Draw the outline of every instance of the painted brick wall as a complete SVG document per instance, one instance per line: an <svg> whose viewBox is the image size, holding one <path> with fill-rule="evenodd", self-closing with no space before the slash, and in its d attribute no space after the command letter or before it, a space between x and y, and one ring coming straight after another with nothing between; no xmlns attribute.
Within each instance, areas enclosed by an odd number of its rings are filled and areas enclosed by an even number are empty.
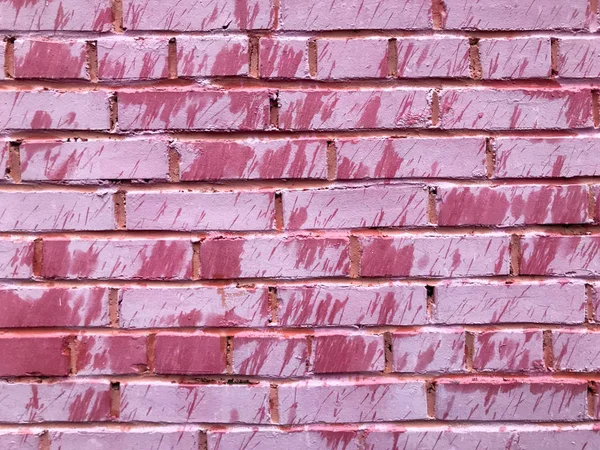
<svg viewBox="0 0 600 450"><path fill-rule="evenodd" d="M267 450L276 449L375 450L406 449L551 450L600 448L600 375L600 141L598 4L590 0L0 0L0 165L3 176L0 183L0 449L5 450Z"/></svg>

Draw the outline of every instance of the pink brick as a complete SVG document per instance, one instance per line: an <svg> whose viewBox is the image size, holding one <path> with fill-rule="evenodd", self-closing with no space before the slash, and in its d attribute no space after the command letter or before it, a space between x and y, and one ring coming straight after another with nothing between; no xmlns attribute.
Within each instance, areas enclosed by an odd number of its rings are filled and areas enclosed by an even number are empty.
<svg viewBox="0 0 600 450"><path fill-rule="evenodd" d="M283 130L326 130L412 128L429 126L431 113L427 90L413 89L408 90L392 89L384 90L296 91L281 91L279 97L280 108L279 127Z"/></svg>
<svg viewBox="0 0 600 450"><path fill-rule="evenodd" d="M249 45L247 37L235 36L206 36L194 37L177 37L178 77L198 77L225 76L248 75L249 65Z"/></svg>
<svg viewBox="0 0 600 450"><path fill-rule="evenodd" d="M437 191L438 225L445 226L479 225L488 226L506 226L548 224L578 224L585 223L588 219L588 187L573 185L556 186L538 185L527 185L525 186L502 186L494 187L478 186L460 187L456 186L438 187Z"/></svg>
<svg viewBox="0 0 600 450"><path fill-rule="evenodd" d="M426 419L427 413L424 382L376 378L369 378L349 381L339 380L310 380L281 385L278 387L280 423L285 424L336 423L369 422L398 421Z"/></svg>
<svg viewBox="0 0 600 450"><path fill-rule="evenodd" d="M435 297L434 322L441 324L536 323L553 323L582 324L585 316L585 289L583 284L536 282L505 284L501 283L467 284L460 282L439 284L435 288Z"/></svg>
<svg viewBox="0 0 600 450"><path fill-rule="evenodd" d="M443 90L440 96L440 128L445 129L522 130L533 129L557 129L590 128L593 124L591 94L589 90L527 90L461 89L459 90Z"/></svg>
<svg viewBox="0 0 600 450"><path fill-rule="evenodd" d="M0 67L5 68L5 64L6 42L2 41L0 41ZM4 80L5 78L5 72L4 70L0 70L0 80Z"/></svg>
<svg viewBox="0 0 600 450"><path fill-rule="evenodd" d="M8 142L0 142L0 183L6 181L12 181L8 176L9 170L10 170L8 166L9 160L9 153L10 151ZM0 53L2 50L0 47ZM0 75L0 80L2 79ZM1 59L0 62L1 65Z"/></svg>
<svg viewBox="0 0 600 450"><path fill-rule="evenodd" d="M123 431L105 428L64 430L60 431L49 431L50 445L49 450L80 450L84 448L88 450L105 450L142 448L146 450L160 450L164 449L177 450L187 450L198 447L198 432L182 428L162 427L157 429L148 427L125 430Z"/></svg>
<svg viewBox="0 0 600 450"><path fill-rule="evenodd" d="M469 65L469 41L465 38L456 38L448 36L429 38L401 38L397 39L398 57L397 77L404 78L451 77L466 78L470 76Z"/></svg>
<svg viewBox="0 0 600 450"><path fill-rule="evenodd" d="M200 181L238 179L278 179L282 178L295 179L327 179L327 167L326 156L327 144L325 140L306 139L290 140L254 140L223 141L195 141L191 142L181 141L174 144L181 158L181 180L186 181Z"/></svg>
<svg viewBox="0 0 600 450"><path fill-rule="evenodd" d="M560 448L578 448L585 449L586 447L593 448L600 445L600 435L596 428L580 429L574 429L567 427L560 427L560 429L549 429L541 427L537 429L528 431L519 431L517 444L519 450L552 450Z"/></svg>
<svg viewBox="0 0 600 450"><path fill-rule="evenodd" d="M485 140L480 138L407 138L401 139L361 138L337 140L337 179L389 178L483 178L486 173Z"/></svg>
<svg viewBox="0 0 600 450"><path fill-rule="evenodd" d="M513 372L528 371L544 371L543 352L543 337L541 331L529 330L511 330L509 331L494 331L475 333L474 342L473 369L481 371Z"/></svg>
<svg viewBox="0 0 600 450"><path fill-rule="evenodd" d="M108 302L108 288L99 287L57 288L17 287L7 286L0 287L0 328L55 327L101 327L109 325Z"/></svg>
<svg viewBox="0 0 600 450"><path fill-rule="evenodd" d="M38 450L40 445L40 438L35 432L35 430L27 431L9 431L0 431L0 447L4 450Z"/></svg>
<svg viewBox="0 0 600 450"><path fill-rule="evenodd" d="M349 242L347 238L291 237L249 237L243 239L239 238L209 239L202 243L200 252L201 266L201 278L215 279L272 277L277 278L326 277L345 276L349 275Z"/></svg>
<svg viewBox="0 0 600 450"><path fill-rule="evenodd" d="M132 381L121 384L121 420L127 422L132 421L174 423L242 423L255 424L270 423L269 408L269 385L264 383L251 385L237 384L208 384L204 385L186 384L174 384L170 382L158 381L148 382Z"/></svg>
<svg viewBox="0 0 600 450"><path fill-rule="evenodd" d="M496 379L486 379L482 381L469 381L439 380L436 391L436 418L443 420L524 421L528 422L545 421L577 421L586 419L587 382L567 380L507 381Z"/></svg>
<svg viewBox="0 0 600 450"><path fill-rule="evenodd" d="M209 130L261 130L267 126L269 114L269 93L260 91L212 91L132 91L119 93L119 127L123 130L136 130L190 129Z"/></svg>
<svg viewBox="0 0 600 450"><path fill-rule="evenodd" d="M600 259L596 258L600 245L600 240L598 236L526 236L521 240L522 256L520 271L521 275L541 275L594 276L600 274Z"/></svg>
<svg viewBox="0 0 600 450"><path fill-rule="evenodd" d="M226 337L213 334L188 334L160 333L156 335L155 352L155 372L159 374L220 374L226 371Z"/></svg>
<svg viewBox="0 0 600 450"><path fill-rule="evenodd" d="M78 338L77 375L86 375L139 374L147 371L147 349L145 336L121 335L83 335Z"/></svg>
<svg viewBox="0 0 600 450"><path fill-rule="evenodd" d="M368 78L385 78L388 74L388 38L359 38L357 39L316 39L317 53L317 79L325 79Z"/></svg>
<svg viewBox="0 0 600 450"><path fill-rule="evenodd" d="M4 129L45 130L55 129L74 130L106 130L110 128L108 108L108 93L101 91L73 92L39 91L1 91L0 96L0 128Z"/></svg>
<svg viewBox="0 0 600 450"><path fill-rule="evenodd" d="M426 237L404 236L400 235L396 237L369 237L359 238L362 249L361 270L361 275L368 277L385 277L389 276L410 277L450 277L473 276L505 275L509 274L509 241L508 236L432 236Z"/></svg>
<svg viewBox="0 0 600 450"><path fill-rule="evenodd" d="M308 58L308 38L286 37L273 37L269 38L261 38L259 42L259 59L260 57L259 72L261 78L301 78L306 79L310 77L309 73Z"/></svg>
<svg viewBox="0 0 600 450"><path fill-rule="evenodd" d="M0 4L2 8L2 14L0 18L0 29L18 31L88 31L105 32L111 30L113 20L110 2L102 0L60 0L36 1L2 0Z"/></svg>
<svg viewBox="0 0 600 450"><path fill-rule="evenodd" d="M281 378L286 377L297 377L305 375L308 358L308 351L307 342L305 336L269 335L261 333L246 333L233 336L233 373L243 375L273 377Z"/></svg>
<svg viewBox="0 0 600 450"><path fill-rule="evenodd" d="M554 366L555 370L579 372L595 372L600 370L600 357L598 353L598 347L600 343L600 333L584 330L552 330L552 336L554 359Z"/></svg>
<svg viewBox="0 0 600 450"><path fill-rule="evenodd" d="M590 38L585 37L583 38L561 38L559 41L559 55L557 67L558 75L565 78L597 78L600 74L600 40L594 37Z"/></svg>
<svg viewBox="0 0 600 450"><path fill-rule="evenodd" d="M128 240L114 239L77 239L69 240L57 238L44 240L43 251L43 263L42 276L51 278L126 279L191 279L192 246L190 240L180 239L155 239L151 240L143 239Z"/></svg>
<svg viewBox="0 0 600 450"><path fill-rule="evenodd" d="M166 191L150 192L141 192L129 191L126 198L127 210L127 229L136 230L179 230L183 231L202 230L258 231L275 229L274 192L170 192Z"/></svg>
<svg viewBox="0 0 600 450"><path fill-rule="evenodd" d="M54 383L10 383L4 382L0 383L0 395L3 401L0 405L0 421L11 423L69 422L88 422L107 421L110 417L110 385L108 381L102 380L80 382L76 381L62 381Z"/></svg>
<svg viewBox="0 0 600 450"><path fill-rule="evenodd" d="M0 278L15 279L24 279L32 277L33 273L33 268L34 246L33 240L11 239L2 239L0 242Z"/></svg>
<svg viewBox="0 0 600 450"><path fill-rule="evenodd" d="M319 0L311 2L306 2L302 0L281 0L281 12L279 28L283 30L341 30L368 29L426 29L431 28L430 3L422 0L402 0L392 3L382 0L350 0L346 2L337 2L333 0Z"/></svg>
<svg viewBox="0 0 600 450"><path fill-rule="evenodd" d="M98 78L102 80L127 80L168 78L168 49L169 43L167 38L122 38L116 39L101 39L97 41L98 74Z"/></svg>
<svg viewBox="0 0 600 450"><path fill-rule="evenodd" d="M278 448L285 449L299 449L303 448L337 450L359 450L357 431L323 429L304 431L278 430L227 429L227 430L208 430L208 450L231 450L243 448L266 449Z"/></svg>
<svg viewBox="0 0 600 450"><path fill-rule="evenodd" d="M447 16L445 22L446 29L499 30L532 30L587 29L591 21L591 17L587 0L575 0L571 2L565 2L561 0L534 0L527 2L508 0L467 2L463 0L444 0L444 5Z"/></svg>
<svg viewBox="0 0 600 450"><path fill-rule="evenodd" d="M319 373L369 372L381 372L384 368L384 341L382 335L373 335L355 334L349 335L325 333L314 336L313 347L314 359L312 363L314 372Z"/></svg>
<svg viewBox="0 0 600 450"><path fill-rule="evenodd" d="M241 30L266 29L271 27L274 20L273 7L271 1L265 0L246 0L233 3L227 0L219 0L208 3L200 3L196 0L183 0L165 5L164 0L123 0L124 26L130 30L173 30L178 31Z"/></svg>
<svg viewBox="0 0 600 450"><path fill-rule="evenodd" d="M108 191L92 193L60 192L6 192L0 193L0 222L0 231L50 231L73 230L111 230L115 228L115 222L113 192Z"/></svg>
<svg viewBox="0 0 600 450"><path fill-rule="evenodd" d="M96 180L118 180L141 179L168 180L168 147L166 141L141 139L125 140L65 141L27 142L23 143L20 148L22 181L49 181L92 182ZM119 164L114 164L117 159Z"/></svg>
<svg viewBox="0 0 600 450"><path fill-rule="evenodd" d="M269 308L267 292L266 287L239 288L235 286L226 286L218 288L208 287L168 288L129 288L121 291L120 314L120 326L124 328L159 328L182 327L262 327L266 326L271 318Z"/></svg>
<svg viewBox="0 0 600 450"><path fill-rule="evenodd" d="M551 73L551 51L550 38L543 38L527 37L525 38L499 39L480 39L479 44L480 58L482 69L482 79L489 79L549 78Z"/></svg>
<svg viewBox="0 0 600 450"><path fill-rule="evenodd" d="M523 138L494 138L494 146L496 153L496 159L495 178L558 178L600 175L600 139L585 137L579 138L574 136L566 138L527 139Z"/></svg>
<svg viewBox="0 0 600 450"><path fill-rule="evenodd" d="M0 336L0 353L6 356L0 360L0 375L8 377L19 376L67 376L69 372L69 359L68 342L66 336L57 334L49 335L17 335L5 334Z"/></svg>
<svg viewBox="0 0 600 450"><path fill-rule="evenodd" d="M465 336L463 331L450 329L442 331L424 331L392 334L392 347L393 351L392 368L393 372L420 373L459 373L465 371Z"/></svg>
<svg viewBox="0 0 600 450"><path fill-rule="evenodd" d="M428 190L423 186L398 186L388 185L352 188L297 190L284 191L282 196L284 224L285 228L290 230L307 229L328 229L382 227L417 226L428 225Z"/></svg>
<svg viewBox="0 0 600 450"><path fill-rule="evenodd" d="M38 39L34 40L27 40L17 39L14 44L14 78L83 79L88 79L86 56L86 42L82 40L75 40L55 41Z"/></svg>
<svg viewBox="0 0 600 450"><path fill-rule="evenodd" d="M426 323L426 290L424 286L393 285L387 284L379 286L326 285L314 286L278 286L277 293L280 305L279 314L279 321L282 326L295 327L357 326L412 325L421 325Z"/></svg>

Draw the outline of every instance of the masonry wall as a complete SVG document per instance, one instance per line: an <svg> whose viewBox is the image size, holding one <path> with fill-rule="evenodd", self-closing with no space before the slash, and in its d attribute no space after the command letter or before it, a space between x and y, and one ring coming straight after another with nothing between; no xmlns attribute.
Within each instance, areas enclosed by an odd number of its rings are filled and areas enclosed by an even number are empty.
<svg viewBox="0 0 600 450"><path fill-rule="evenodd" d="M0 0L0 111L2 179L0 189L0 448L8 450L147 450L318 449L340 450L427 449L578 449L599 447L600 295L600 145L598 4L593 0L121 0Z"/></svg>

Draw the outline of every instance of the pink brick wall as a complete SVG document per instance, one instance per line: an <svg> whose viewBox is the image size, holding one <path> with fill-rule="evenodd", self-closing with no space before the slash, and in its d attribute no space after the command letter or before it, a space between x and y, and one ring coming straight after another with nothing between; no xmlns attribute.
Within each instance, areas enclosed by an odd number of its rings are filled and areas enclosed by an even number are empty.
<svg viewBox="0 0 600 450"><path fill-rule="evenodd" d="M600 352L600 49L598 0L0 0L0 395L0 450L269 450L273 449L382 450L579 450L600 448Z"/></svg>

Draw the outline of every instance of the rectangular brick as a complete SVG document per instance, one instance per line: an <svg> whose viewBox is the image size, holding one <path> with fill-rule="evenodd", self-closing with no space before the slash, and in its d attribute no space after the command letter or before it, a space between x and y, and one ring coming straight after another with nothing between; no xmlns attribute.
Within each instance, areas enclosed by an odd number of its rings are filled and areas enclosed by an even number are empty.
<svg viewBox="0 0 600 450"><path fill-rule="evenodd" d="M306 79L310 78L308 59L308 45L309 39L301 37L278 37L262 37L259 42L259 73L261 78L299 78Z"/></svg>
<svg viewBox="0 0 600 450"><path fill-rule="evenodd" d="M201 278L214 279L241 278L293 278L349 276L349 238L292 237L276 238L268 237L208 239L201 244L200 256L201 262Z"/></svg>
<svg viewBox="0 0 600 450"><path fill-rule="evenodd" d="M14 43L14 78L75 79L90 79L87 71L86 50L86 42L82 40L63 40L29 39L17 39Z"/></svg>
<svg viewBox="0 0 600 450"><path fill-rule="evenodd" d="M21 376L69 376L69 353L67 336L58 334L46 335L22 335L2 334L0 338L0 353L6 356L0 360L0 376L12 377Z"/></svg>
<svg viewBox="0 0 600 450"><path fill-rule="evenodd" d="M98 39L97 44L98 76L99 80L135 80L164 79L169 77L168 64L168 50L169 42L167 38L126 38L120 37L116 39Z"/></svg>
<svg viewBox="0 0 600 450"><path fill-rule="evenodd" d="M505 90L487 89L468 89L444 90L440 95L440 128L446 129L521 130L536 129L565 129L588 128L593 127L592 106L592 98L589 90Z"/></svg>
<svg viewBox="0 0 600 450"><path fill-rule="evenodd" d="M550 38L524 37L526 38L496 39L482 39L478 42L483 79L513 79L536 78L549 78L552 72L551 65L551 47Z"/></svg>
<svg viewBox="0 0 600 450"><path fill-rule="evenodd" d="M382 372L384 368L384 340L382 335L348 334L342 334L327 332L314 335L313 350L314 358L312 364L314 373L372 372Z"/></svg>
<svg viewBox="0 0 600 450"><path fill-rule="evenodd" d="M316 78L321 79L377 78L386 78L388 74L388 39L375 37L373 38L339 39L316 39L317 55L317 69Z"/></svg>
<svg viewBox="0 0 600 450"><path fill-rule="evenodd" d="M392 371L406 373L460 373L466 371L465 348L465 333L459 330L450 329L437 331L432 330L415 332L392 333Z"/></svg>
<svg viewBox="0 0 600 450"><path fill-rule="evenodd" d="M4 450L39 450L40 442L39 434L36 434L36 430L24 431L13 431L9 430L0 432L0 447Z"/></svg>
<svg viewBox="0 0 600 450"><path fill-rule="evenodd" d="M159 374L221 374L226 372L226 337L213 334L191 334L157 333L155 347L155 372Z"/></svg>
<svg viewBox="0 0 600 450"><path fill-rule="evenodd" d="M486 174L486 144L484 138L407 138L399 139L361 138L336 140L337 152L337 179L399 178L483 178Z"/></svg>
<svg viewBox="0 0 600 450"><path fill-rule="evenodd" d="M496 235L488 236L400 236L393 237L359 237L362 250L361 267L361 275L367 277L450 277L473 276L508 275L509 271L509 237Z"/></svg>
<svg viewBox="0 0 600 450"><path fill-rule="evenodd" d="M8 181L12 181L9 175L11 170L9 166L10 145L9 142L4 142L0 141L0 183ZM0 76L0 80L2 79Z"/></svg>
<svg viewBox="0 0 600 450"><path fill-rule="evenodd" d="M600 275L600 259L596 258L600 243L600 238L596 236L526 236L521 239L522 257L520 268L521 275L595 276Z"/></svg>
<svg viewBox="0 0 600 450"><path fill-rule="evenodd" d="M600 343L600 334L589 330L552 330L552 339L554 359L554 366L555 370L575 372L595 372L600 370L600 357L597 350Z"/></svg>
<svg viewBox="0 0 600 450"><path fill-rule="evenodd" d="M474 342L473 369L480 371L511 372L534 371L544 371L543 338L542 331L536 330L511 330L509 331L494 331L475 333Z"/></svg>
<svg viewBox="0 0 600 450"><path fill-rule="evenodd" d="M249 43L247 37L235 36L185 36L177 38L177 68L179 77L239 76L249 75Z"/></svg>
<svg viewBox="0 0 600 450"><path fill-rule="evenodd" d="M13 279L24 279L31 278L33 274L34 241L27 239L0 239L0 278Z"/></svg>
<svg viewBox="0 0 600 450"><path fill-rule="evenodd" d="M404 79L417 78L428 78L432 77L439 78L466 78L470 77L469 60L469 42L468 38L444 36L443 37L409 38L397 38L398 65L397 70L397 76Z"/></svg>
<svg viewBox="0 0 600 450"><path fill-rule="evenodd" d="M575 429L571 428L557 429L548 429L540 427L540 428L528 431L519 431L518 436L518 444L520 449L527 450L551 450L559 448L579 447L583 448L588 447L594 448L600 445L600 436L596 429Z"/></svg>
<svg viewBox="0 0 600 450"><path fill-rule="evenodd" d="M500 431L496 428L488 426L482 427L457 427L451 428L446 426L442 427L420 427L410 428L398 426L383 426L370 430L365 439L365 445L369 450L410 449L435 449L436 445L440 449L468 449L489 450L512 449L513 435L510 431Z"/></svg>
<svg viewBox="0 0 600 450"><path fill-rule="evenodd" d="M57 239L44 239L42 277L55 278L75 279L80 278L97 279L191 279L192 245L189 240L181 239L128 239Z"/></svg>
<svg viewBox="0 0 600 450"><path fill-rule="evenodd" d="M2 41L0 41L0 68L5 68L5 64L6 42ZM0 70L0 80L3 80L7 77L5 77L5 72L4 70Z"/></svg>
<svg viewBox="0 0 600 450"><path fill-rule="evenodd" d="M248 446L256 448L266 448L296 449L307 448L337 450L359 450L357 431L322 429L305 431L283 430L252 430L231 428L226 430L208 430L208 449L212 450L221 449L236 449Z"/></svg>
<svg viewBox="0 0 600 450"><path fill-rule="evenodd" d="M284 227L289 230L312 229L332 229L412 226L423 226L428 224L428 192L426 187L417 185L411 186L401 186L387 185L354 188L350 187L329 189L287 190L282 193Z"/></svg>
<svg viewBox="0 0 600 450"><path fill-rule="evenodd" d="M559 47L559 55L557 63L557 69L559 77L568 78L596 78L600 76L600 40L594 37L584 37L582 38L561 38L558 43Z"/></svg>
<svg viewBox="0 0 600 450"><path fill-rule="evenodd" d="M233 374L282 378L305 376L309 356L306 336L271 335L260 333L244 333L233 336Z"/></svg>
<svg viewBox="0 0 600 450"><path fill-rule="evenodd" d="M77 375L106 375L129 374L139 374L148 371L146 336L122 335L86 335L79 336L77 344Z"/></svg>
<svg viewBox="0 0 600 450"><path fill-rule="evenodd" d="M172 450L188 450L199 446L198 431L189 430L179 427L161 427L156 429L149 428L124 430L102 429L95 429L51 430L49 434L50 444L49 450L80 450L84 448L96 450L104 450L143 448L147 450L159 450L163 447Z"/></svg>
<svg viewBox="0 0 600 450"><path fill-rule="evenodd" d="M256 231L271 230L275 228L275 221L274 192L251 192L247 191L231 192L194 192L189 190L185 192L171 192L167 191L149 192L128 191L126 199L127 211L126 218L128 230L175 230L186 231L201 230Z"/></svg>

